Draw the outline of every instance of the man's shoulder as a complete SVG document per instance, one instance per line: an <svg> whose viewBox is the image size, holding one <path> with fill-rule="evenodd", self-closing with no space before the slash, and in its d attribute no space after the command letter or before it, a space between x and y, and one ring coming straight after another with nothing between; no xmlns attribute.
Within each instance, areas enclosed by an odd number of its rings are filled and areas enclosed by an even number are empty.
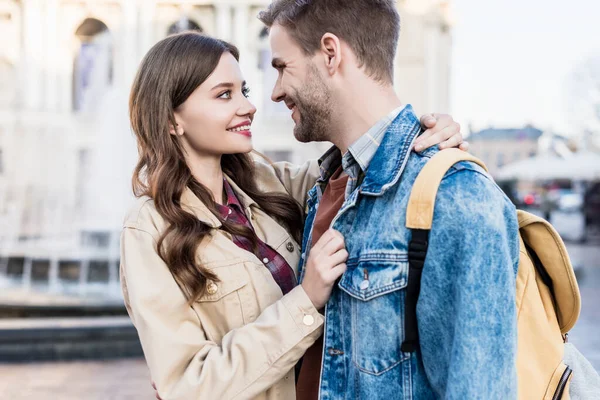
<svg viewBox="0 0 600 400"><path fill-rule="evenodd" d="M448 182L449 178L458 173L462 173L472 180L474 185L483 185L498 190L502 193L501 189L497 185L493 179L485 169L476 163L469 161L461 161L450 167L443 177L442 183ZM431 159L436 154L440 151L436 148L431 148L422 152L416 153L411 153L411 158L413 161L413 168L419 173ZM456 185L459 182L455 182Z"/></svg>
<svg viewBox="0 0 600 400"><path fill-rule="evenodd" d="M440 202L454 202L457 210L459 205L463 205L468 208L475 203L482 204L486 203L514 210L514 206L505 194L496 183L490 174L482 166L470 161L463 161L452 165L445 174L440 184L436 198L436 204ZM411 154L415 178L429 161L440 150L434 149L429 149L423 152Z"/></svg>

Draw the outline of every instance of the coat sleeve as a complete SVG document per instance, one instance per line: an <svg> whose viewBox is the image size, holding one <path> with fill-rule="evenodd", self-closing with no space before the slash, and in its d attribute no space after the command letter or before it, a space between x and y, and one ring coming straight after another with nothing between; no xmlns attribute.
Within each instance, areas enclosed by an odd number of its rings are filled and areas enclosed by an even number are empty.
<svg viewBox="0 0 600 400"><path fill-rule="evenodd" d="M295 365L304 353L322 333L323 318L314 307L301 285L264 310L255 321L227 333L219 344L209 339L197 314L187 301L166 265L157 254L153 235L144 230L128 227L123 230L121 240L121 282L127 310L138 332L142 347L153 379L163 400L218 399L248 399L260 394L285 376Z"/></svg>
<svg viewBox="0 0 600 400"><path fill-rule="evenodd" d="M257 171L259 175L259 181L265 181L265 179L260 179L260 177L270 176L274 175L279 183L283 185L287 193L303 206L306 201L308 192L315 184L317 179L320 175L318 161L316 160L310 160L301 165L298 165L287 162L277 162L272 164L268 164L263 160L256 161Z"/></svg>

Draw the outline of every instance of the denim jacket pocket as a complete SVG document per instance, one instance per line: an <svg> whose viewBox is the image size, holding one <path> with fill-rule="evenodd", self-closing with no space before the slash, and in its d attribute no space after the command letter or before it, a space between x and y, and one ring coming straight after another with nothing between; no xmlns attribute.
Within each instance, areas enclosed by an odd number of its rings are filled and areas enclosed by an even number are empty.
<svg viewBox="0 0 600 400"><path fill-rule="evenodd" d="M404 335L404 300L408 277L408 262L404 256L399 258L383 255L379 257L363 257L355 261L349 260L347 271L339 282L339 288L350 296L352 325L352 346L353 362L360 371L373 375L381 375L409 358L410 354L401 352L401 345Z"/></svg>

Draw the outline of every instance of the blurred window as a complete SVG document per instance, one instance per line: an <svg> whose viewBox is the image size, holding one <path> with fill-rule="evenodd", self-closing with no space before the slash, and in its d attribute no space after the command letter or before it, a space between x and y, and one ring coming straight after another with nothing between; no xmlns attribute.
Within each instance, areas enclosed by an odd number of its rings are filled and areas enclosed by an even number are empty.
<svg viewBox="0 0 600 400"><path fill-rule="evenodd" d="M59 279L71 282L75 282L79 281L81 270L81 265L80 261L76 260L60 260L59 263Z"/></svg>
<svg viewBox="0 0 600 400"><path fill-rule="evenodd" d="M73 77L73 111L93 111L113 81L113 51L112 38L107 26L103 22L93 18L86 18L76 31L76 36L81 42L79 50L74 62Z"/></svg>
<svg viewBox="0 0 600 400"><path fill-rule="evenodd" d="M7 266L7 274L8 276L19 277L23 275L24 267L24 263L25 261L23 257L11 257L8 259Z"/></svg>
<svg viewBox="0 0 600 400"><path fill-rule="evenodd" d="M204 32L200 25L196 22L184 16L177 21L170 25L167 32L167 35L175 34L187 31L191 31Z"/></svg>
<svg viewBox="0 0 600 400"><path fill-rule="evenodd" d="M109 265L108 261L100 260L91 260L89 266L90 270L89 271L89 282L107 282L109 279Z"/></svg>

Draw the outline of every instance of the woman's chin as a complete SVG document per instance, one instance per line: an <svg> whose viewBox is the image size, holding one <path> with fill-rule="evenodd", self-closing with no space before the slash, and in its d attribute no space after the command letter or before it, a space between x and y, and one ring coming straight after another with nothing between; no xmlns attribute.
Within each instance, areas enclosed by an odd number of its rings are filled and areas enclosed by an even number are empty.
<svg viewBox="0 0 600 400"><path fill-rule="evenodd" d="M230 151L227 151L228 154L244 154L252 152L254 149L253 145L251 140L248 140L247 143L243 143L235 144L235 145L231 147Z"/></svg>

